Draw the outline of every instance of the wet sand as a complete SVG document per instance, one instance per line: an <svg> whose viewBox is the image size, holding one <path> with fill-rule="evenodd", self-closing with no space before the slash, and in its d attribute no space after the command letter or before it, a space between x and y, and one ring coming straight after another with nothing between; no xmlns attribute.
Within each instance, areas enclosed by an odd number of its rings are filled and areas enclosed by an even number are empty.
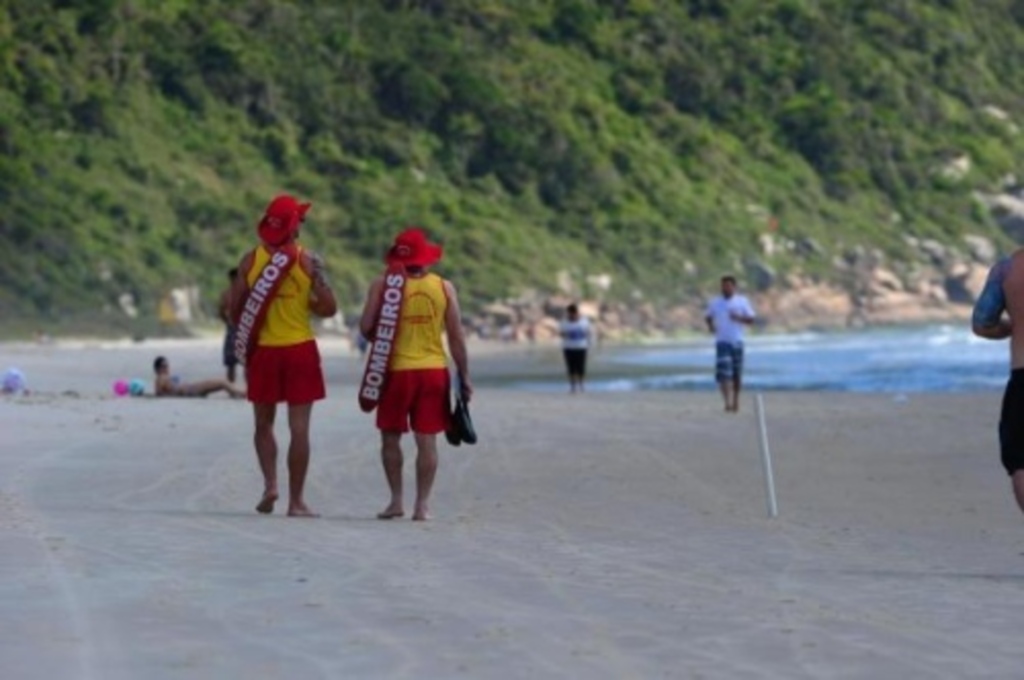
<svg viewBox="0 0 1024 680"><path fill-rule="evenodd" d="M219 375L219 346L205 342L132 345L0 346L0 370L15 365L27 373L32 395L0 398L0 597L3 606L0 664L4 680L211 678L1020 678L1019 630L1024 621L1024 516L1016 509L996 451L999 394L914 396L766 393L780 516L767 519L756 423L749 394L739 415L725 415L715 393L537 394L489 386L510 374L561 369L551 352L477 351L481 387L472 406L481 444L443 449L430 522L373 519L387 499L372 420L357 410L354 384L359 362L337 342L324 344L330 397L314 409L313 458L307 495L321 519L300 520L254 512L261 484L252 448L250 407L224 397L165 400L112 397L114 379L150 378L152 357L163 352L187 381ZM407 510L413 481L411 460L406 464Z"/></svg>

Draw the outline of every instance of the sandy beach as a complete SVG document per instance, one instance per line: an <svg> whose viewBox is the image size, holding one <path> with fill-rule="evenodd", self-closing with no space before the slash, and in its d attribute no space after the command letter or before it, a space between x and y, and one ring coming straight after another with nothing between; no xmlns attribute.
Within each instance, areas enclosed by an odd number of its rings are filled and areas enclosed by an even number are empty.
<svg viewBox="0 0 1024 680"><path fill-rule="evenodd" d="M768 519L752 395L737 416L726 415L714 392L652 392L569 395L517 392L489 384L518 371L560 370L550 352L488 352L475 362L481 385L472 406L481 444L443 449L430 522L374 520L387 499L373 422L356 406L357 359L339 342L323 344L330 398L315 407L308 501L323 517L309 521L253 512L262 485L252 449L250 406L219 395L204 399L114 398L109 385L117 378L151 380L151 359L162 352L186 380L220 375L218 342L92 343L0 346L0 370L16 365L26 373L32 394L0 398L0 676L5 680L448 678L958 678L1021 678L1020 630L1024 620L1024 519L1012 499L996 446L999 393L906 396L797 393L765 393L780 516ZM406 463L407 494L411 493L413 465Z"/></svg>

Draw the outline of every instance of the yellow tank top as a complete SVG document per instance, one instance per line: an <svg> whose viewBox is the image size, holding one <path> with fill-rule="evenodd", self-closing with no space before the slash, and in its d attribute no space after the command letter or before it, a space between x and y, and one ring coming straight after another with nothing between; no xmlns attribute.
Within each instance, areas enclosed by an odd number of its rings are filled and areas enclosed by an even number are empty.
<svg viewBox="0 0 1024 680"><path fill-rule="evenodd" d="M257 345L275 347L295 345L313 339L314 335L310 321L309 300L312 282L310 277L302 268L300 263L296 262L281 285L267 312L264 324L260 331ZM250 287L254 285L265 264L269 261L271 254L262 244L256 249L252 265L246 275Z"/></svg>
<svg viewBox="0 0 1024 680"><path fill-rule="evenodd" d="M442 341L442 335L448 302L441 277L435 274L429 274L418 278L409 277L405 284L398 331L390 370L406 370L444 368L448 365Z"/></svg>

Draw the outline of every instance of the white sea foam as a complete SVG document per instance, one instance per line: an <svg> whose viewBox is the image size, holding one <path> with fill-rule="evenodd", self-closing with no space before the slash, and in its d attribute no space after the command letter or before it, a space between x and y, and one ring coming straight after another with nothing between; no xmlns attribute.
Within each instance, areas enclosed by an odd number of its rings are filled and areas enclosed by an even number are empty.
<svg viewBox="0 0 1024 680"><path fill-rule="evenodd" d="M1008 364L1006 343L976 339L965 326L939 325L926 327L873 329L849 332L753 335L746 342L745 383L748 387L762 389L908 393L998 390L1006 381ZM588 382L589 388L596 391L715 389L712 373L714 351L712 341L701 344L619 349L611 361L625 366L640 366L665 369L662 375L638 377L617 376ZM552 382L546 389L563 389L560 383ZM538 389L540 384L532 383L523 387Z"/></svg>

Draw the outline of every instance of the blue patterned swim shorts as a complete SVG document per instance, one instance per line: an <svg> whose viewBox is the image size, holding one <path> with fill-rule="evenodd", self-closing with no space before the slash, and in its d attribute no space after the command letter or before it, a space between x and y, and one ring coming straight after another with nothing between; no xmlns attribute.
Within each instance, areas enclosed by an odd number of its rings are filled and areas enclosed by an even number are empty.
<svg viewBox="0 0 1024 680"><path fill-rule="evenodd" d="M718 382L739 378L742 374L744 349L742 343L716 342L716 354L715 377Z"/></svg>

